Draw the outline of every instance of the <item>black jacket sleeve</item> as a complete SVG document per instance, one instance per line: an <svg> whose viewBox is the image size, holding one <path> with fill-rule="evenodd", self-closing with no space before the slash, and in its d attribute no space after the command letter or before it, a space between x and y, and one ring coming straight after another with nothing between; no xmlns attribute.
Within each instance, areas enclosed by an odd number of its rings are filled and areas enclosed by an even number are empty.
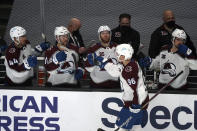
<svg viewBox="0 0 197 131"><path fill-rule="evenodd" d="M160 40L159 32L158 31L154 31L151 36L151 38L148 51L148 55L152 58L154 58L159 54L160 50L161 47L159 42Z"/></svg>
<svg viewBox="0 0 197 131"><path fill-rule="evenodd" d="M134 51L134 57L138 51L140 44L140 36L139 32L136 31L133 35L134 36L130 36L133 37L131 45L133 47Z"/></svg>

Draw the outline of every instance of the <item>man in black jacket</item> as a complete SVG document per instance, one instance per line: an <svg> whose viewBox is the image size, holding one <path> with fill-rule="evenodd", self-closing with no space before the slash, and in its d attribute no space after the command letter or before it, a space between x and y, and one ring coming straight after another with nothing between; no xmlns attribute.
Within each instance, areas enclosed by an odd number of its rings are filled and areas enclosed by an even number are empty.
<svg viewBox="0 0 197 131"><path fill-rule="evenodd" d="M149 47L149 51L148 53L151 58L155 58L160 52L161 47L168 44L172 44L171 39L171 34L176 28L184 30L183 27L179 26L180 25L175 24L175 17L172 11L170 10L165 10L163 14L163 22L165 22L152 33ZM187 37L185 45L192 50L193 55L197 56L196 54L196 50L193 43L188 35L186 33Z"/></svg>
<svg viewBox="0 0 197 131"><path fill-rule="evenodd" d="M79 19L75 18L71 18L68 24L68 27L67 27L70 33L70 38L69 43L73 43L75 45L79 48L79 53L82 54L86 52L86 48L85 48L83 40L79 30L81 27L81 23Z"/></svg>
<svg viewBox="0 0 197 131"><path fill-rule="evenodd" d="M131 16L129 14L123 13L125 14L120 14L119 19L119 26L113 29L112 30L112 34L111 41L112 41L118 44L127 43L129 43L134 49L134 57L136 57L136 54L139 48L140 42L140 36L139 32L132 28L131 28L130 24L131 20Z"/></svg>

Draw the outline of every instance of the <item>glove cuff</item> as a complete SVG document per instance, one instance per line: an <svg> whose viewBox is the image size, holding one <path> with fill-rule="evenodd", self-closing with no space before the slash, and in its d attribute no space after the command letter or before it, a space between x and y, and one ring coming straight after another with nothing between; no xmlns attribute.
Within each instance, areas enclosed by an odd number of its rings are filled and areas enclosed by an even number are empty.
<svg viewBox="0 0 197 131"><path fill-rule="evenodd" d="M25 69L30 70L31 68L28 63L26 58L23 62L24 64Z"/></svg>
<svg viewBox="0 0 197 131"><path fill-rule="evenodd" d="M141 109L141 105L133 104L131 106L132 109Z"/></svg>
<svg viewBox="0 0 197 131"><path fill-rule="evenodd" d="M188 57L190 54L191 56L192 50L188 48L186 53Z"/></svg>
<svg viewBox="0 0 197 131"><path fill-rule="evenodd" d="M59 63L56 57L56 54L55 54L52 59L55 64L57 65Z"/></svg>
<svg viewBox="0 0 197 131"><path fill-rule="evenodd" d="M107 57L106 59L105 57L102 62L104 63L108 61Z"/></svg>
<svg viewBox="0 0 197 131"><path fill-rule="evenodd" d="M130 110L131 112L135 113L139 113L141 110L141 105L133 104L132 103Z"/></svg>
<svg viewBox="0 0 197 131"><path fill-rule="evenodd" d="M82 67L78 67L78 70L81 70L83 73L83 75L85 71Z"/></svg>
<svg viewBox="0 0 197 131"><path fill-rule="evenodd" d="M39 53L43 51L40 45L36 45L38 46L35 46L35 51L39 52Z"/></svg>

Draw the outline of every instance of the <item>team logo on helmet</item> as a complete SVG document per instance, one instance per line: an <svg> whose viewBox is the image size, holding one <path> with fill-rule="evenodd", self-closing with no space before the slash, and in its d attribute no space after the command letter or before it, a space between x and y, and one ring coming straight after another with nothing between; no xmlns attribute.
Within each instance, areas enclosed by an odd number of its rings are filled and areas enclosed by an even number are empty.
<svg viewBox="0 0 197 131"><path fill-rule="evenodd" d="M118 59L118 61L121 55L125 56L125 60L127 60L131 59L134 51L131 45L127 44L121 44L117 46L116 49L116 54Z"/></svg>
<svg viewBox="0 0 197 131"><path fill-rule="evenodd" d="M184 30L179 29L175 29L172 33L172 41L174 45L174 42L175 38L179 38L184 40L184 43L187 37L186 32L185 34Z"/></svg>

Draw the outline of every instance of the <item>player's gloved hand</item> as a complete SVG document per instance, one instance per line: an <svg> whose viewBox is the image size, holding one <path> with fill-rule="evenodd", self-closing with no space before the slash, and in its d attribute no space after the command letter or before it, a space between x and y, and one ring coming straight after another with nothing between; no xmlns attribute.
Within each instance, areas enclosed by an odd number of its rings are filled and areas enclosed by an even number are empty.
<svg viewBox="0 0 197 131"><path fill-rule="evenodd" d="M37 64L37 57L35 56L29 56L27 60L29 66L31 67L35 67Z"/></svg>
<svg viewBox="0 0 197 131"><path fill-rule="evenodd" d="M89 64L92 66L94 65L94 54L91 53L87 55L87 59Z"/></svg>
<svg viewBox="0 0 197 131"><path fill-rule="evenodd" d="M9 46L6 45L4 45L0 47L0 58L2 56L2 52L4 52L7 48Z"/></svg>
<svg viewBox="0 0 197 131"><path fill-rule="evenodd" d="M180 44L178 47L178 53L185 55L185 56L189 56L192 52L192 50L188 48L185 44Z"/></svg>
<svg viewBox="0 0 197 131"><path fill-rule="evenodd" d="M133 118L134 124L135 125L142 125L143 116L144 112L141 108L141 105L133 104L132 105L130 110L132 113L132 115L134 119Z"/></svg>
<svg viewBox="0 0 197 131"><path fill-rule="evenodd" d="M35 67L37 64L37 57L35 56L31 56L31 55L25 60L24 61L24 65L26 69L31 69L31 67Z"/></svg>
<svg viewBox="0 0 197 131"><path fill-rule="evenodd" d="M123 107L119 113L116 121L116 125L119 127L125 123L126 121L126 124L120 128L128 129L131 129L132 128L134 124L133 117L131 117L132 115L132 113L129 108Z"/></svg>
<svg viewBox="0 0 197 131"><path fill-rule="evenodd" d="M60 63L61 62L66 60L67 56L67 54L63 51L61 51L57 53L53 58L53 62L56 64Z"/></svg>
<svg viewBox="0 0 197 131"><path fill-rule="evenodd" d="M108 59L106 59L100 56L98 56L95 54L94 53L95 59L95 60L99 62L99 67L102 69L104 69L105 65L108 63Z"/></svg>
<svg viewBox="0 0 197 131"><path fill-rule="evenodd" d="M83 70L81 69L77 69L75 74L75 78L76 80L80 80L83 76Z"/></svg>
<svg viewBox="0 0 197 131"><path fill-rule="evenodd" d="M9 46L6 45L4 45L0 47L0 52L4 52L7 48Z"/></svg>
<svg viewBox="0 0 197 131"><path fill-rule="evenodd" d="M49 47L50 49L50 43L48 42L44 42L40 44L35 47L35 50L39 52L41 52L46 51Z"/></svg>
<svg viewBox="0 0 197 131"><path fill-rule="evenodd" d="M141 68L147 68L151 65L152 59L150 57L147 57L139 59L139 61L138 62Z"/></svg>
<svg viewBox="0 0 197 131"><path fill-rule="evenodd" d="M142 118L141 127L144 128L145 127L147 123L148 115L146 109L142 109Z"/></svg>

